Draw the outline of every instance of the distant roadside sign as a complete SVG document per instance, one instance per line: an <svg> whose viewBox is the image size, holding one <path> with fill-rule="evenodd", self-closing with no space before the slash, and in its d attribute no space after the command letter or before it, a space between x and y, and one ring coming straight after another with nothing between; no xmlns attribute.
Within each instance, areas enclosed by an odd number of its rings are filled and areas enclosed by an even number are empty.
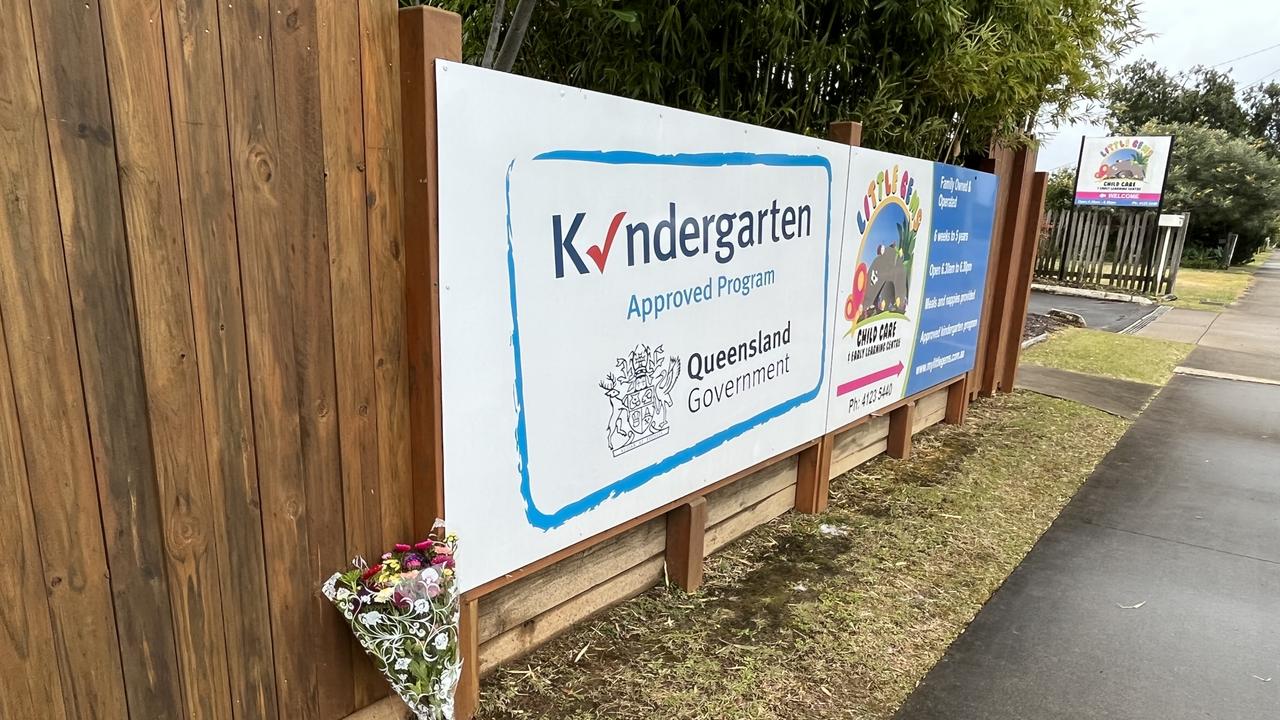
<svg viewBox="0 0 1280 720"><path fill-rule="evenodd" d="M1173 144L1173 136L1111 136L1098 138L1082 138L1075 188L1074 201L1077 206L1099 206L1153 208L1160 207Z"/></svg>

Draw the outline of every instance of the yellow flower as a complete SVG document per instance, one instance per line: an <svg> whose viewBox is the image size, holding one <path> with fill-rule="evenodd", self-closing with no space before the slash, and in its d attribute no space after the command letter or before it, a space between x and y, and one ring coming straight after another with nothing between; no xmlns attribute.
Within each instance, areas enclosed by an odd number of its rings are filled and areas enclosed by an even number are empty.
<svg viewBox="0 0 1280 720"><path fill-rule="evenodd" d="M389 600L393 597L395 591L395 587L388 587L382 589L375 593L374 599L379 602L385 602Z"/></svg>

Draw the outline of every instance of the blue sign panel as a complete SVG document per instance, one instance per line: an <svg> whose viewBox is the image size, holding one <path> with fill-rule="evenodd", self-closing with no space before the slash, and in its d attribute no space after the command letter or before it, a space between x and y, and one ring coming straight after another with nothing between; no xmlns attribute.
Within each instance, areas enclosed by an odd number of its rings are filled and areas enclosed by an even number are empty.
<svg viewBox="0 0 1280 720"><path fill-rule="evenodd" d="M996 176L945 164L937 163L934 169L933 216L925 276L923 305L920 313L913 356L910 363L906 395L914 394L971 370L974 366L980 317L982 312L997 185Z"/></svg>

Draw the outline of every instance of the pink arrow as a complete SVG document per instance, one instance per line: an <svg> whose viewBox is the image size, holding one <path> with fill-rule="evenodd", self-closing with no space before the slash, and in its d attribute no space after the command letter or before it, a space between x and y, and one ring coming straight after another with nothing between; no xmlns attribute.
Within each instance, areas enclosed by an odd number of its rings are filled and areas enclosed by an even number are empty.
<svg viewBox="0 0 1280 720"><path fill-rule="evenodd" d="M895 365L871 373L839 385L837 388L837 397L883 380L894 377L901 373L905 366L899 360Z"/></svg>

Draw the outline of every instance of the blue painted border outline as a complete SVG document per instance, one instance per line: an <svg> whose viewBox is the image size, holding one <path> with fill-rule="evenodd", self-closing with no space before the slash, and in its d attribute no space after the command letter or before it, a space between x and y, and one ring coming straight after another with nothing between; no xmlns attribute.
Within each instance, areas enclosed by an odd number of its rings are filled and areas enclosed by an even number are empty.
<svg viewBox="0 0 1280 720"><path fill-rule="evenodd" d="M508 165L505 181L506 203L507 255L517 418L515 437L520 459L521 492L530 524L540 529L550 530L596 507L608 499L641 487L653 478L666 473L761 425L817 398L823 386L827 361L827 338L829 326L829 289L832 206L832 168L829 160L820 155L761 154L741 152L717 153L690 153L662 155L630 151L556 150L535 155L534 161L552 160L623 165L653 165L687 167L715 167L760 165L786 167L822 167L827 175L827 218L824 250L822 344L817 382L812 389L735 424L564 506L555 512L547 513L539 509L533 499L531 489L519 326L511 212L511 175L515 165L515 159Z"/></svg>

